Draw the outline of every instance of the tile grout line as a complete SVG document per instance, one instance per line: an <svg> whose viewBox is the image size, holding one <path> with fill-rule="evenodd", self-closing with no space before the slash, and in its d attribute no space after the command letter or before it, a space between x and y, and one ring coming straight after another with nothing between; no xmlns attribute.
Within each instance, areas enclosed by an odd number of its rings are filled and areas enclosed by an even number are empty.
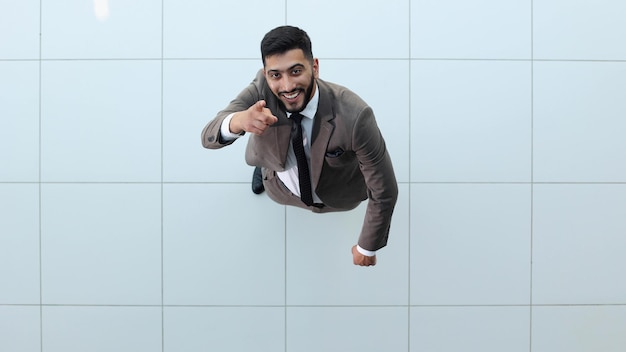
<svg viewBox="0 0 626 352"><path fill-rule="evenodd" d="M288 297L287 264L288 260L287 245L288 238L287 233L288 233L287 220L287 207L283 205L284 217L284 239L283 243L284 247L284 298L283 302L284 318L284 344L285 352L287 352L288 328L288 323L287 325L288 317Z"/></svg>
<svg viewBox="0 0 626 352"><path fill-rule="evenodd" d="M161 306L161 351L165 352L165 319L164 296L164 181L164 102L164 8L165 10L164 0L161 0L161 58L160 62L161 76L161 93L160 120L161 127L160 131L161 145L160 151L161 155L161 161L160 198L161 202L160 206L161 226L160 240L161 244L160 248L161 254Z"/></svg>
<svg viewBox="0 0 626 352"><path fill-rule="evenodd" d="M625 59L606 59L602 60L598 59L539 59L534 58L526 59L504 58L456 58L450 57L428 58L413 57L405 58L365 57L320 57L321 60L330 61L476 61L499 62L554 62L601 63L626 63ZM221 58L199 57L192 57L168 58L164 57L155 57L133 58L128 57L106 58L68 58L24 59L0 59L0 62L18 62L39 61L48 62L71 61L234 61L257 61L259 58L245 57L225 57Z"/></svg>
<svg viewBox="0 0 626 352"><path fill-rule="evenodd" d="M56 181L41 182L37 181L13 182L0 181L0 184L16 184L53 185L68 184L72 185L83 184L95 184L108 185L117 184L150 185L148 184L157 185L185 184L188 185L211 185L209 184L229 185L250 184L246 181L238 182L214 181L151 181L133 181L129 182L125 181ZM614 182L596 181L590 182L568 181L543 182L539 181L527 182L484 182L476 181L435 182L427 181L405 182L401 181L397 184L423 185L626 185L626 182Z"/></svg>
<svg viewBox="0 0 626 352"><path fill-rule="evenodd" d="M288 350L288 309L287 305L288 301L288 287L287 274L288 256L287 250L288 230L287 223L288 225L287 215L288 211L286 206L283 206L284 216L284 239L283 243L284 247L284 306L284 338L283 342L284 346L284 351L287 352ZM284 23L286 26L288 23L288 0L285 0L284 3L285 12Z"/></svg>
<svg viewBox="0 0 626 352"><path fill-rule="evenodd" d="M39 51L38 68L39 72L38 93L38 126L39 124L38 139L39 148L38 155L38 196L39 200L38 209L38 218L39 222L38 226L39 234L39 312L39 325L40 351L43 352L44 348L43 343L43 284L42 241L42 0L39 0Z"/></svg>
<svg viewBox="0 0 626 352"><path fill-rule="evenodd" d="M247 305L241 304L170 304L166 305L156 304L81 304L59 303L53 303L43 304L34 303L30 304L0 304L0 307L90 307L103 307L146 308L160 308L161 306L169 308L214 308L225 307L248 308L280 308L284 307L301 308L360 308L364 307L387 308L406 308L407 304L362 304L350 305L344 304L340 305L324 304L294 304L290 305L278 304L266 304L268 305L256 304ZM408 306L412 308L482 308L499 307L526 307L530 308L531 304L417 304ZM626 302L622 303L554 303L532 304L532 307L626 307Z"/></svg>
<svg viewBox="0 0 626 352"><path fill-rule="evenodd" d="M411 0L408 0L408 58L408 111L409 118L407 131L408 135L408 166L409 164L408 173L408 210L409 217L408 215L407 254L407 335L407 352L411 351L411 277L411 231L412 227L411 214L411 199L412 187L410 182L412 174L411 173L412 164L411 151L411 142L412 102L412 86L413 82L412 75L412 69L413 63L410 59L412 55L412 35L412 25L411 27L412 11Z"/></svg>
<svg viewBox="0 0 626 352"><path fill-rule="evenodd" d="M532 352L533 336L532 332L533 328L533 264L534 208L534 1L530 0L530 40L531 38L530 55L531 60L530 63L530 182L530 237L529 280L529 329L528 333L529 339L529 352Z"/></svg>

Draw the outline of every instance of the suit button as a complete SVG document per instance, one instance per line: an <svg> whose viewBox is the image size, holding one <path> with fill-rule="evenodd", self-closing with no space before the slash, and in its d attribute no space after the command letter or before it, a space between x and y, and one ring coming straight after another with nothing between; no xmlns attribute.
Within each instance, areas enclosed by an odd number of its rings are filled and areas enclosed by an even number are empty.
<svg viewBox="0 0 626 352"><path fill-rule="evenodd" d="M211 142L212 142L216 139L212 136L210 136L209 138L208 136L208 141Z"/></svg>

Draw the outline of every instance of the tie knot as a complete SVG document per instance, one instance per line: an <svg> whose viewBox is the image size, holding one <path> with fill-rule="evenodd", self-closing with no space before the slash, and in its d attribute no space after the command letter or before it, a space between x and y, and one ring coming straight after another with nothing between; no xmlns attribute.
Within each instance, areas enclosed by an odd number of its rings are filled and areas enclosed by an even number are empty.
<svg viewBox="0 0 626 352"><path fill-rule="evenodd" d="M300 124L303 117L304 116L299 113L294 113L289 117L292 119L298 124Z"/></svg>

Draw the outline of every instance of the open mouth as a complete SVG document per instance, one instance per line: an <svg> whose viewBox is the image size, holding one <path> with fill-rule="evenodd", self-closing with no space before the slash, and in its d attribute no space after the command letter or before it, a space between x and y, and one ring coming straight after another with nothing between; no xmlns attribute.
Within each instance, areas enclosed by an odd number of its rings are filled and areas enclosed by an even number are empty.
<svg viewBox="0 0 626 352"><path fill-rule="evenodd" d="M296 91L289 93L283 93L282 96L287 100L291 102L295 101L299 96L302 91L300 90L296 90Z"/></svg>

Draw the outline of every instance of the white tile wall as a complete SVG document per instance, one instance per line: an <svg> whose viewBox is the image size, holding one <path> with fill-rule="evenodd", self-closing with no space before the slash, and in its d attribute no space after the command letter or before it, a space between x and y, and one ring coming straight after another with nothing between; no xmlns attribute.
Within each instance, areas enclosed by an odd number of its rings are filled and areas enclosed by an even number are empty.
<svg viewBox="0 0 626 352"><path fill-rule="evenodd" d="M306 30L312 40L315 55L322 58L360 59L365 58L406 59L409 54L409 13L410 1L402 0L373 1L349 0L340 1L330 0L307 1L301 0L287 0L286 5L286 12L287 24L298 26ZM380 74L380 67L373 67L369 74ZM328 40L319 40L324 38Z"/></svg>
<svg viewBox="0 0 626 352"><path fill-rule="evenodd" d="M538 352L561 351L591 351L600 350L610 352L622 351L626 343L626 336L623 332L626 325L626 308L622 306L541 306L533 307L532 350Z"/></svg>
<svg viewBox="0 0 626 352"><path fill-rule="evenodd" d="M37 182L39 177L39 64L35 61L0 61L0 104L1 108L0 131L0 182Z"/></svg>
<svg viewBox="0 0 626 352"><path fill-rule="evenodd" d="M411 224L411 305L521 305L530 303L530 226L531 194L529 185L515 184L416 184L411 189Z"/></svg>
<svg viewBox="0 0 626 352"><path fill-rule="evenodd" d="M0 293L0 304L38 304L40 300L40 262L39 243L40 239L39 230L39 188L37 184L0 184L0 229L0 280L3 284Z"/></svg>
<svg viewBox="0 0 626 352"><path fill-rule="evenodd" d="M219 184L165 184L163 191L163 286L164 303L170 305L284 305L285 283L285 207L274 203L266 197L253 195L248 184ZM227 201L230 197L242 200L235 211Z"/></svg>
<svg viewBox="0 0 626 352"><path fill-rule="evenodd" d="M437 306L429 307L411 307L411 319L410 323L411 333L411 351L439 351L443 352L464 351L489 351L496 352L500 351L525 352L529 350L530 342L528 337L530 328L529 307L511 306Z"/></svg>
<svg viewBox="0 0 626 352"><path fill-rule="evenodd" d="M33 0L15 1L3 0L0 4L2 11L0 11L0 60L9 59L40 59L40 24L41 20L40 11L40 0Z"/></svg>
<svg viewBox="0 0 626 352"><path fill-rule="evenodd" d="M41 166L42 180L48 182L159 182L161 177L161 63L154 61L102 61L46 61L42 63L41 124Z"/></svg>
<svg viewBox="0 0 626 352"><path fill-rule="evenodd" d="M0 351L34 351L330 351L621 351L624 345L626 290L623 280L626 222L626 127L624 120L626 87L625 6L621 0L579 1L412 0L364 1L241 0L236 1L0 0ZM250 82L261 65L258 42L269 29L286 23L300 26L309 32L323 79L350 87L373 107L394 163L400 191L388 247L380 251L376 268L353 267L350 249L358 237L365 207L337 214L315 214L278 205L249 191L252 168L242 160L247 137L220 151L202 149L199 134L206 123Z"/></svg>
<svg viewBox="0 0 626 352"><path fill-rule="evenodd" d="M280 351L285 349L285 307L165 307L164 312L164 350L169 351L273 351Z"/></svg>
<svg viewBox="0 0 626 352"><path fill-rule="evenodd" d="M161 303L161 211L160 184L87 184L65 183L61 184L43 184L41 192L41 220L42 302L48 304L154 305Z"/></svg>
<svg viewBox="0 0 626 352"><path fill-rule="evenodd" d="M40 307L36 306L0 306L0 346L6 351L15 351L34 352L41 351L41 318Z"/></svg>
<svg viewBox="0 0 626 352"><path fill-rule="evenodd" d="M623 272L622 259L626 245L626 184L552 184L535 186L534 200L535 198L533 232L533 292L534 302L541 304L626 304L626 283L621 279Z"/></svg>
<svg viewBox="0 0 626 352"><path fill-rule="evenodd" d="M42 313L42 337L45 350L54 352L71 351L92 351L96 352L113 351L131 352L136 351L162 351L162 307L130 307L108 306L44 306Z"/></svg>
<svg viewBox="0 0 626 352"><path fill-rule="evenodd" d="M531 63L522 61L416 61L412 63L411 78L411 182L529 182L531 165Z"/></svg>
<svg viewBox="0 0 626 352"><path fill-rule="evenodd" d="M166 58L214 58L237 59L243 58L258 59L260 55L260 42L266 32L273 28L284 24L285 16L285 0L270 0L261 2L251 1L227 1L163 0L163 53Z"/></svg>
<svg viewBox="0 0 626 352"><path fill-rule="evenodd" d="M626 141L623 137L626 130L626 98L626 65L622 62L539 62L534 65L534 78L536 85L534 92L534 173L535 181L550 182L626 182Z"/></svg>
<svg viewBox="0 0 626 352"><path fill-rule="evenodd" d="M295 307L287 309L287 333L286 350L291 351L313 352L318 351L378 351L382 350L399 351L407 351L408 343L407 335L408 323L408 312L406 308L394 307Z"/></svg>
<svg viewBox="0 0 626 352"><path fill-rule="evenodd" d="M566 0L544 0L533 2L533 48L535 58L540 59L573 60L626 60L626 47L620 44L626 31L623 20L623 15L626 11L626 3L618 0L581 1L573 2Z"/></svg>
<svg viewBox="0 0 626 352"><path fill-rule="evenodd" d="M149 0L137 0L120 2L103 0L86 1L76 0L63 0L61 1L42 1L41 16L42 39L41 44L41 56L45 59L101 59L124 58L128 59L145 58L160 58L162 50L162 4ZM108 4L105 9L97 4Z"/></svg>
<svg viewBox="0 0 626 352"><path fill-rule="evenodd" d="M419 0L411 2L411 56L416 58L459 59L530 59L532 46L530 33L531 29L531 2L527 0L511 0L507 1L489 0Z"/></svg>

